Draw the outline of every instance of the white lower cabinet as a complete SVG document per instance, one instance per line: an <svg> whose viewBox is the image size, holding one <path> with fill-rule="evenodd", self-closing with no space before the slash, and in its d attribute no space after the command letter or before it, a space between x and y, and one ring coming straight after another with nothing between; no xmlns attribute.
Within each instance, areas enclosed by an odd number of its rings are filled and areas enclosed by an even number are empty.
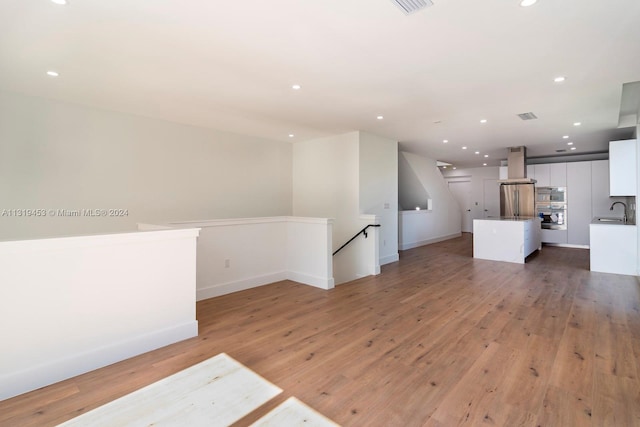
<svg viewBox="0 0 640 427"><path fill-rule="evenodd" d="M591 241L590 252L590 271L630 275L637 275L637 269L636 265L637 257L637 226L631 225L590 224L590 237Z"/></svg>

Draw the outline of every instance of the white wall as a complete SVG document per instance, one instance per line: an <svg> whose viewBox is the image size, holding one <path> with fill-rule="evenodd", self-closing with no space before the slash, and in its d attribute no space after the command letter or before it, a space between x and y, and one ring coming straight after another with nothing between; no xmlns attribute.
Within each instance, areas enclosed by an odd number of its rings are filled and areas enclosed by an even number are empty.
<svg viewBox="0 0 640 427"><path fill-rule="evenodd" d="M350 133L293 144L293 216L300 216L334 218L333 234L334 233L333 245L335 250L357 231L359 211L359 132Z"/></svg>
<svg viewBox="0 0 640 427"><path fill-rule="evenodd" d="M485 184L488 180L494 194L494 198L498 203L492 207L493 212L497 210L495 217L499 215L499 185L497 181L499 178L499 167L495 167L487 166L488 167L456 169L456 170L449 169L442 171L444 177L446 182L460 180L469 180L471 184L471 208L472 210L471 215L473 219L481 219L485 217L484 209L489 208L484 206L484 196Z"/></svg>
<svg viewBox="0 0 640 427"><path fill-rule="evenodd" d="M291 215L292 148L290 143L270 141L71 104L0 92L0 240L126 231L134 229L137 222L170 220ZM20 217L1 215L3 209L74 209L118 208L127 209L129 215L120 217Z"/></svg>
<svg viewBox="0 0 640 427"><path fill-rule="evenodd" d="M197 335L197 323L195 315L196 245L197 229L188 229L18 241L0 242L0 337L3 349L0 353L0 400L37 388Z"/></svg>
<svg viewBox="0 0 640 427"><path fill-rule="evenodd" d="M332 220L320 218L280 217L232 219L185 222L176 222L165 224L138 224L140 230L151 230L169 228L197 227L201 229L197 245L197 299L201 300L272 283L288 279L324 289L334 288L332 261L331 234Z"/></svg>
<svg viewBox="0 0 640 427"><path fill-rule="evenodd" d="M337 249L365 226L375 219L382 226L369 232L378 239L378 259L372 264L365 254L370 254L369 246L371 241L361 236L334 256L334 277L337 285L370 274L372 270L379 272L380 261L386 263L397 261L397 142L362 132L352 132L344 134L310 141L295 143L293 150L293 212L295 216L325 217L334 219L333 236L333 250Z"/></svg>
<svg viewBox="0 0 640 427"><path fill-rule="evenodd" d="M338 248L362 228L359 213L359 131L310 141L295 143L293 147L293 216L301 216L333 218L333 251ZM336 285L357 278L356 273L357 268L353 258L349 254L358 246L350 245L347 250L343 250L334 257L334 277Z"/></svg>
<svg viewBox="0 0 640 427"><path fill-rule="evenodd" d="M403 213L400 214L400 237L399 248L403 250L422 245L431 243L458 236L461 232L461 216L458 204L449 190L448 186L436 165L436 160L410 153L400 151L399 156L399 168L410 168L412 173L399 173L400 180L399 185L402 192L403 176L414 175L425 189L433 201L433 209L427 213L416 216L408 216L408 222L403 222Z"/></svg>
<svg viewBox="0 0 640 427"><path fill-rule="evenodd" d="M396 141L363 132L360 133L359 168L359 199L361 214L372 214L377 216L381 225L379 232L379 257L381 265L398 261L398 218L397 214L398 208L398 145Z"/></svg>
<svg viewBox="0 0 640 427"><path fill-rule="evenodd" d="M405 211L418 209L423 210L428 209L428 200L430 197L423 183L405 157L401 152L398 157L398 197L399 211Z"/></svg>

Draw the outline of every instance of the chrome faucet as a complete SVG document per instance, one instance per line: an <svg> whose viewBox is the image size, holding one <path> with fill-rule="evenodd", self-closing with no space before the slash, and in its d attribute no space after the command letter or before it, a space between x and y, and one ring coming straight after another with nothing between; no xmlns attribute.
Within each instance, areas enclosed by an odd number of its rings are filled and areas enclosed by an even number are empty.
<svg viewBox="0 0 640 427"><path fill-rule="evenodd" d="M613 211L615 205L618 204L622 204L624 207L624 211L623 222L626 223L627 221L627 206L624 202L616 201L611 205L610 210Z"/></svg>

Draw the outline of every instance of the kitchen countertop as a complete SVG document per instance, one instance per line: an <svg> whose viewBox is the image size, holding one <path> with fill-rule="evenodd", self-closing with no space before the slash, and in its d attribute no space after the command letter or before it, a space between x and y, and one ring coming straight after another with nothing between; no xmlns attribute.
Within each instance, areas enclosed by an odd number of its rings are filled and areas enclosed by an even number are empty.
<svg viewBox="0 0 640 427"><path fill-rule="evenodd" d="M626 222L626 223L622 221L622 218L618 217L593 217L591 224L594 225L617 225L636 226L635 222L631 221Z"/></svg>
<svg viewBox="0 0 640 427"><path fill-rule="evenodd" d="M542 220L538 217L533 216L519 217L513 217L501 216L499 217L490 217L479 219L477 220L498 221L523 221Z"/></svg>

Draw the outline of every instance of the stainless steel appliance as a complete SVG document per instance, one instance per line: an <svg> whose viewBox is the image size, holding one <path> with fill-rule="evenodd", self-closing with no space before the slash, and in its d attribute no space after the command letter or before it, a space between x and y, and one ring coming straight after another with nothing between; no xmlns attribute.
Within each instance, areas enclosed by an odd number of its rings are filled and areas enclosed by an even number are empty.
<svg viewBox="0 0 640 427"><path fill-rule="evenodd" d="M503 182L500 187L500 208L501 216L510 217L532 217L536 215L535 208L535 188L533 183L529 183Z"/></svg>
<svg viewBox="0 0 640 427"><path fill-rule="evenodd" d="M538 187L536 198L536 215L542 219L541 227L545 229L563 230L567 229L567 187Z"/></svg>

